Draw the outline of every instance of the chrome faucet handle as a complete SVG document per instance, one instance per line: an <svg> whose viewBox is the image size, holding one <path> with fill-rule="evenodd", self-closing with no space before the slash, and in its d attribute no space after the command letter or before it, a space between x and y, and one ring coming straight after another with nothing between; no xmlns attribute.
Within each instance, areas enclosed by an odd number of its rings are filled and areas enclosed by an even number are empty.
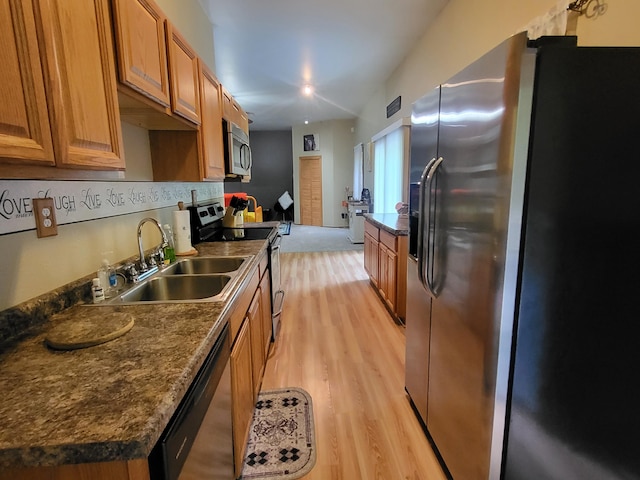
<svg viewBox="0 0 640 480"><path fill-rule="evenodd" d="M163 247L160 247L154 251L149 257L148 262L149 266L153 267L154 266L162 266L164 261L164 254Z"/></svg>
<svg viewBox="0 0 640 480"><path fill-rule="evenodd" d="M123 268L125 277L127 280L133 283L137 283L139 275L137 270L135 266L135 264L131 263L132 264L128 264Z"/></svg>

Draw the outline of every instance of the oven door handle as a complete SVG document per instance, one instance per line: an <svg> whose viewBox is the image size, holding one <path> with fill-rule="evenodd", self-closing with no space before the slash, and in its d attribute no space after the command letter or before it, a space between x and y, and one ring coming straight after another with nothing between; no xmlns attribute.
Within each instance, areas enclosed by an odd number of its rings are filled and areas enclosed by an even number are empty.
<svg viewBox="0 0 640 480"><path fill-rule="evenodd" d="M272 252L275 250L279 250L281 246L282 236L278 234L274 239L270 246L270 248Z"/></svg>
<svg viewBox="0 0 640 480"><path fill-rule="evenodd" d="M279 304L276 300L280 295L280 298L279 307L277 307L277 311L275 311L272 315L273 319L274 318L282 314L284 301L285 294L284 290L277 290L274 296L274 306Z"/></svg>

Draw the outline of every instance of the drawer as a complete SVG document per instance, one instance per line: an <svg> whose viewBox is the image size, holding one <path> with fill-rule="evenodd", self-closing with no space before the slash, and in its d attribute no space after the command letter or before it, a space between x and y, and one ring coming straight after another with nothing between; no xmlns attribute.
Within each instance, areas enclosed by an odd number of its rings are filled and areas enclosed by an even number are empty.
<svg viewBox="0 0 640 480"><path fill-rule="evenodd" d="M238 297L235 299L233 309L229 321L230 327L231 341L232 345L245 317L259 284L259 269L255 268L249 279L242 290L238 293Z"/></svg>
<svg viewBox="0 0 640 480"><path fill-rule="evenodd" d="M367 233L377 241L379 240L380 229L372 224L371 222L367 221L365 223L365 233Z"/></svg>
<svg viewBox="0 0 640 480"><path fill-rule="evenodd" d="M379 241L389 248L391 250L397 253L397 236L394 235L384 230L380 230L379 234L380 236Z"/></svg>

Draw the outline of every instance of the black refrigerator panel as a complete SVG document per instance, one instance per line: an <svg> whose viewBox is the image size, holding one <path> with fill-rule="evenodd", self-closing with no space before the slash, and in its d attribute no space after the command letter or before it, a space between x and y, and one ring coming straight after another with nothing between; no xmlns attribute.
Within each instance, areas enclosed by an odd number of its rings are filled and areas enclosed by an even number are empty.
<svg viewBox="0 0 640 480"><path fill-rule="evenodd" d="M640 49L610 48L541 49L538 54L521 268L521 288L512 372L512 394L503 472L504 480L640 480L640 381L640 318L636 307L640 283L640 144L638 132L640 113Z"/></svg>

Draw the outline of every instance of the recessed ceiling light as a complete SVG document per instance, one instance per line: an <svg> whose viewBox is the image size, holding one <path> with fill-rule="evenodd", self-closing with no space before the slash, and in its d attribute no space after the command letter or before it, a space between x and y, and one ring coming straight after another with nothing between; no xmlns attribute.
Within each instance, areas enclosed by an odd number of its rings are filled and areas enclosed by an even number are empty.
<svg viewBox="0 0 640 480"><path fill-rule="evenodd" d="M309 96L313 93L313 87L310 85L308 84L303 87L303 91L304 95Z"/></svg>
<svg viewBox="0 0 640 480"><path fill-rule="evenodd" d="M306 120L304 122L305 125L309 124L309 122L310 121Z"/></svg>

